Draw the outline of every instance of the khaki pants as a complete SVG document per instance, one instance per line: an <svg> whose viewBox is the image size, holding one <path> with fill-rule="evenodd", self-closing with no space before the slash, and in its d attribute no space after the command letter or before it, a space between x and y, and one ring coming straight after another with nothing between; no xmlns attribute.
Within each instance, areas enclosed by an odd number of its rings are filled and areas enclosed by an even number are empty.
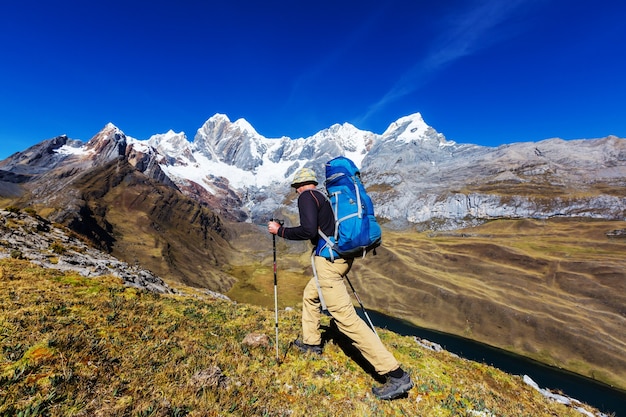
<svg viewBox="0 0 626 417"><path fill-rule="evenodd" d="M328 310L334 319L339 330L353 341L355 346L378 373L382 375L398 368L399 364L392 354L388 351L379 338L357 314L349 295L343 277L350 271L352 260L339 259L331 262L322 257L316 256L314 261L322 294ZM321 343L320 324L321 313L319 296L315 278L312 278L305 287L303 295L302 329L303 333L303 342L307 344L316 345Z"/></svg>

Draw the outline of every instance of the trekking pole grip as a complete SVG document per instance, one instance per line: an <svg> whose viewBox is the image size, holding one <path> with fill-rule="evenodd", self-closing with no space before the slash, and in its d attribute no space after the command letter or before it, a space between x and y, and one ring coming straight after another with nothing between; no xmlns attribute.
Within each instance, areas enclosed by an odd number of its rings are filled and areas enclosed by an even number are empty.
<svg viewBox="0 0 626 417"><path fill-rule="evenodd" d="M271 218L270 221L278 223L281 226L285 225L284 224L284 220L275 218Z"/></svg>

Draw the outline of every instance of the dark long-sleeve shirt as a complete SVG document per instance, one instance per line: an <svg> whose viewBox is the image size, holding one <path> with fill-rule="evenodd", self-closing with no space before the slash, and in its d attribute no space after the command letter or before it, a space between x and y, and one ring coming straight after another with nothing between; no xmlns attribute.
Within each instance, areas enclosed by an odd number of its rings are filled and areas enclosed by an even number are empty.
<svg viewBox="0 0 626 417"><path fill-rule="evenodd" d="M298 198L298 205L300 221L300 225L295 227L287 227L281 226L278 231L277 235L286 239L293 240L310 240L315 246L319 238L318 227L326 236L333 236L335 229L335 222L334 217L330 203L320 190L307 189L300 194Z"/></svg>

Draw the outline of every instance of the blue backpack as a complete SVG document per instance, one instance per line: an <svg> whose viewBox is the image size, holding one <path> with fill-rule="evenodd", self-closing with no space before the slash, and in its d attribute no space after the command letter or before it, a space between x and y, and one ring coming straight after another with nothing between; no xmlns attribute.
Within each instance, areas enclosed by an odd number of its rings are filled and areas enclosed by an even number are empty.
<svg viewBox="0 0 626 417"><path fill-rule="evenodd" d="M316 255L325 257L331 261L337 258L351 258L362 256L381 245L382 241L381 229L375 218L373 204L361 181L359 169L350 159L341 156L328 161L325 166L326 174L325 185L335 218L335 232L333 236L327 236L319 229L320 238L316 250Z"/></svg>

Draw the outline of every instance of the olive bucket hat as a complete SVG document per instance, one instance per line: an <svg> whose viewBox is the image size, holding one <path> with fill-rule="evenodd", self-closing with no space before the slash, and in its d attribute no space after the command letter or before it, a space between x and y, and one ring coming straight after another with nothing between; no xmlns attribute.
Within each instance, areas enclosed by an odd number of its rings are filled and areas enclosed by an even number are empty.
<svg viewBox="0 0 626 417"><path fill-rule="evenodd" d="M315 172L308 168L303 168L297 171L292 181L291 186L297 189L301 185L311 183L317 185L318 183Z"/></svg>

